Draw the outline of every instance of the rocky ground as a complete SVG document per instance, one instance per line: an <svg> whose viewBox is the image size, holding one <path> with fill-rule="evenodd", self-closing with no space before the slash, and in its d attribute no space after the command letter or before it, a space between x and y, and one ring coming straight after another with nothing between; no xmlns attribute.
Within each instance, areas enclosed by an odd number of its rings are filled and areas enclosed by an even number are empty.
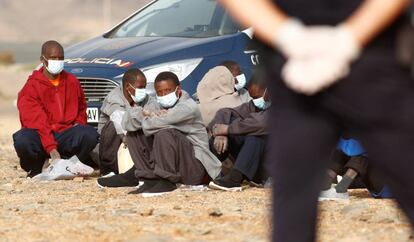
<svg viewBox="0 0 414 242"><path fill-rule="evenodd" d="M23 84L28 71L17 68L0 68L0 226L0 241L174 241L269 241L270 224L268 215L271 204L270 191L266 189L248 188L242 192L230 193L215 191L191 191L179 190L168 195L154 198L144 198L140 196L126 194L130 189L99 189L96 185L96 177L80 181L60 181L45 183L35 183L25 178L25 173L18 167L18 160L13 149L11 136L19 127L18 114L13 104L17 92ZM351 192L351 201L339 202L320 202L320 214L317 225L319 229L318 241L414 241L410 234L409 224L393 200L377 200L370 198L365 190L356 190Z"/></svg>

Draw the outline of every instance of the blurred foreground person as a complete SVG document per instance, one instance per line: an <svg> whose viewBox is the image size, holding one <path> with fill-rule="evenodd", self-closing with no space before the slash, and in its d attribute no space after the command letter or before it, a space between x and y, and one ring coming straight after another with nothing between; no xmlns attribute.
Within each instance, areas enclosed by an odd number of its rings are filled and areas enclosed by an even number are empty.
<svg viewBox="0 0 414 242"><path fill-rule="evenodd" d="M414 169L414 138L414 113L412 109L414 102L414 84L407 69L402 69L394 55L396 35L401 22L400 15L409 4L410 0L314 0L276 0L272 1L262 0L220 0L234 17L246 26L252 26L257 37L267 44L267 52L263 52L262 62L268 74L271 94L278 104L271 107L271 132L269 152L273 163L273 240L281 242L290 241L314 241L317 210L317 200L331 150L335 145L342 129L350 130L361 143L369 155L371 163L384 174L384 180L413 225L414 221L414 177L411 173Z"/></svg>
<svg viewBox="0 0 414 242"><path fill-rule="evenodd" d="M93 127L86 125L86 100L78 79L71 74L63 70L64 64L64 51L62 46L56 41L47 41L42 46L40 61L43 63L43 67L33 72L18 95L17 105L22 129L13 134L14 147L20 160L20 164L23 170L27 171L30 178L42 172L42 168L47 158L51 158L53 160L62 158L66 159L76 155L82 163L91 164L91 159L89 154L98 142L99 135Z"/></svg>

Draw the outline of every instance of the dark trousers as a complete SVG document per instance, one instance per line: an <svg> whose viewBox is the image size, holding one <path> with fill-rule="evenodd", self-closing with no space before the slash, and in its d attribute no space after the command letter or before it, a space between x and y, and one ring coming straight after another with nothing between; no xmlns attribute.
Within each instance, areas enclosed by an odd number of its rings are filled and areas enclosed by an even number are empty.
<svg viewBox="0 0 414 242"><path fill-rule="evenodd" d="M175 129L166 129L158 132L154 135L148 137L144 135L142 131L132 132L127 132L127 142L132 159L136 168L135 175L140 179L165 179L174 183L181 183L189 185L197 185L202 183L205 174L205 170L202 164L195 156L193 146L183 133Z"/></svg>
<svg viewBox="0 0 414 242"><path fill-rule="evenodd" d="M101 131L100 141L99 148L99 162L100 170L101 174L107 174L111 172L118 174L118 164L117 155L119 148L122 143L121 137L116 132L115 126L112 121L108 121L103 127Z"/></svg>
<svg viewBox="0 0 414 242"><path fill-rule="evenodd" d="M252 136L237 136L229 135L229 147L226 153L218 155L213 145L212 145L214 141L213 137L210 141L210 145L213 152L222 162L230 155L235 158L235 162L233 168L239 171L250 180L257 178L262 181L266 177L257 177L258 172L260 171L262 172L263 163L266 150L266 137Z"/></svg>
<svg viewBox="0 0 414 242"><path fill-rule="evenodd" d="M93 165L89 153L91 152L98 142L99 135L93 127L86 125L77 125L70 128L61 133L54 133L54 137L58 144L58 148L57 149L63 159L67 159L75 155L84 163L89 165ZM21 168L27 172L31 171L33 173L40 173L46 159L50 157L44 149L41 142L40 137L37 131L33 129L22 129L13 134L14 147L19 158Z"/></svg>
<svg viewBox="0 0 414 242"><path fill-rule="evenodd" d="M408 74L401 71L400 67L390 59L392 53L376 53L372 56L363 56L355 63L349 77L315 96L300 95L287 88L280 77L280 70L285 60L275 55L268 64L270 75L269 83L274 105L272 106L270 123L271 133L268 159L272 162L273 192L273 241L314 241L317 211L317 200L324 175L328 166L329 154L338 141L341 130L350 130L361 143L368 153L371 164L381 170L384 175L384 182L389 185L399 204L414 225L414 125L414 113L411 109L414 105L414 85Z"/></svg>
<svg viewBox="0 0 414 242"><path fill-rule="evenodd" d="M358 175L363 176L366 174L367 170L368 163L368 159L367 157L362 155L350 157L338 149L334 149L330 157L330 162L329 166L331 170L332 170L339 175L343 176L348 169L352 169L356 171Z"/></svg>

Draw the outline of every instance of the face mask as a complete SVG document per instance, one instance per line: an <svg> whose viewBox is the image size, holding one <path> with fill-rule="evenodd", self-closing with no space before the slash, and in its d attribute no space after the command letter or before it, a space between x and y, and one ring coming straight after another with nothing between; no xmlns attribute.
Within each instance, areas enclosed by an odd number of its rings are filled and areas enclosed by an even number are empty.
<svg viewBox="0 0 414 242"><path fill-rule="evenodd" d="M245 87L246 83L246 78L244 74L243 74L236 76L236 78L238 83L235 84L235 89L238 91Z"/></svg>
<svg viewBox="0 0 414 242"><path fill-rule="evenodd" d="M63 69L64 67L64 61L62 60L46 60L46 59L44 56L45 59L48 63L47 67L46 65L45 67L50 74L55 75L59 74Z"/></svg>
<svg viewBox="0 0 414 242"><path fill-rule="evenodd" d="M144 87L143 89L135 88L130 84L129 84L131 87L135 89L135 95L133 95L130 93L131 98L132 98L135 103L139 103L143 101L145 98L147 94L146 95L146 90Z"/></svg>
<svg viewBox="0 0 414 242"><path fill-rule="evenodd" d="M270 108L271 102L266 102L264 99L264 95L265 97L266 89L262 97L258 98L252 100L254 105L259 109L264 110L268 108L269 106Z"/></svg>
<svg viewBox="0 0 414 242"><path fill-rule="evenodd" d="M178 100L178 98L175 92L177 91L178 85L175 90L175 91L163 96L157 96L157 102L164 108L169 108L175 105L175 104Z"/></svg>

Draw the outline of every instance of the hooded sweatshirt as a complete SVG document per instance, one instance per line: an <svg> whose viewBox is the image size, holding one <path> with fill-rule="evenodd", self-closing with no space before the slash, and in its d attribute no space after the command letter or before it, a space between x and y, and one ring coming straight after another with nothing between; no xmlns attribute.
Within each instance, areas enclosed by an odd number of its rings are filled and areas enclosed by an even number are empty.
<svg viewBox="0 0 414 242"><path fill-rule="evenodd" d="M238 92L234 90L235 82L234 78L232 74L226 67L222 66L218 66L210 70L209 70L200 82L197 87L197 95L199 99L200 105L200 109L204 123L207 126L214 117L214 116L219 109L226 108L231 108L236 107L242 104L241 98Z"/></svg>
<svg viewBox="0 0 414 242"><path fill-rule="evenodd" d="M123 120L123 124L126 124L126 130L131 131L142 130L146 136L150 136L164 129L175 129L185 134L187 139L192 143L195 156L202 164L211 178L216 178L219 174L221 170L221 163L209 149L208 137L206 129L203 124L200 111L195 101L183 90L181 96L173 107L169 108L166 114L162 116L152 116L150 117L136 114L143 112L140 110L136 110L140 112L133 112L133 115L129 114L131 112L127 112ZM157 102L155 102L145 108L150 111L155 111L163 109Z"/></svg>
<svg viewBox="0 0 414 242"><path fill-rule="evenodd" d="M18 95L17 108L18 106L20 120L22 128L26 128L35 129L39 134L43 147L48 153L52 150L57 148L57 143L52 132L60 133L76 124L86 124L86 102L84 93L77 78L71 74L65 71L60 72L60 81L58 86L53 86L51 82L43 73L43 67L39 70L35 70L29 77L26 83Z"/></svg>
<svg viewBox="0 0 414 242"><path fill-rule="evenodd" d="M269 113L269 109L261 110L255 107L253 101L251 101L234 108L224 108L218 111L213 119L208 126L211 131L215 124L225 124L229 125L228 131L229 135L256 136L261 136L268 135L267 121Z"/></svg>

